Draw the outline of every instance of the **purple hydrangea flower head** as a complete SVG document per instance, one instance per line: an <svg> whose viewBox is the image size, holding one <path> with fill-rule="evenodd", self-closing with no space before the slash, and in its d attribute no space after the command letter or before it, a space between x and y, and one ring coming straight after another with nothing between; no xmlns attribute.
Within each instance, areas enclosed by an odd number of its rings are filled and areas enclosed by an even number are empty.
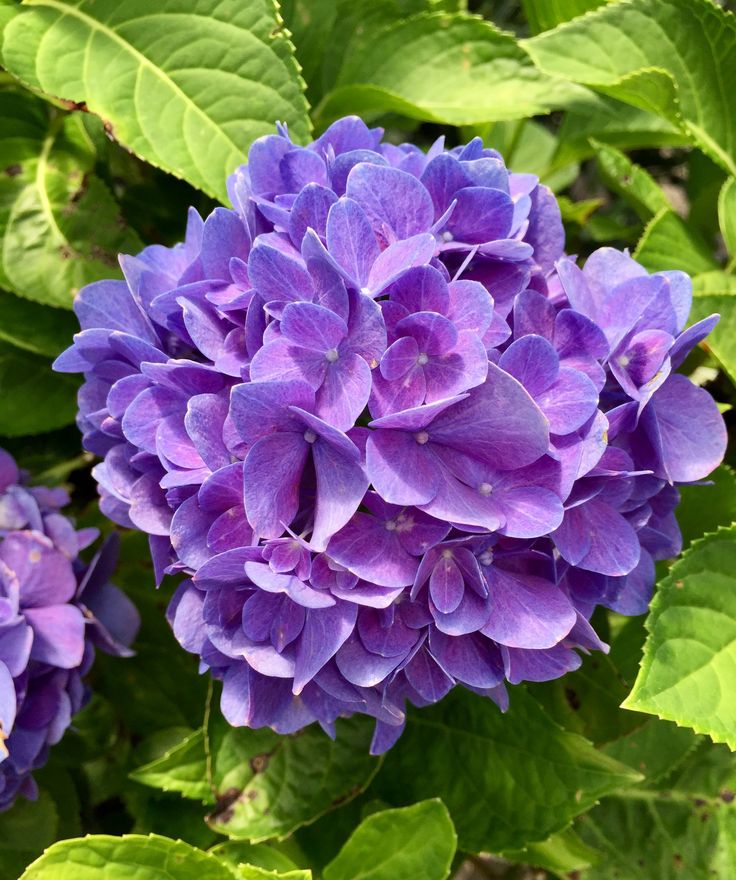
<svg viewBox="0 0 736 880"><path fill-rule="evenodd" d="M117 540L109 539L88 566L77 555L97 537L96 529L76 530L70 520L59 511L69 500L64 490L27 485L11 456L0 448L0 810L10 807L19 793L33 799L37 792L31 772L45 764L49 747L60 739L73 717L89 696L82 679L94 660L94 647L126 657L139 624L137 611L124 594L108 582L117 557Z"/></svg>
<svg viewBox="0 0 736 880"><path fill-rule="evenodd" d="M625 614L643 613L651 596L655 562L678 553L677 484L703 480L723 458L726 432L715 402L676 369L717 320L716 315L687 329L691 282L679 271L649 274L627 254L603 247L580 267L566 254L556 198L533 176L509 172L500 155L475 139L463 147L391 145L356 117L347 117L306 147L292 143L286 130L257 141L227 185L233 208L218 208L204 221L192 211L183 245L150 248L121 261L126 280L99 282L80 291L75 307L82 329L55 367L85 374L78 410L86 448L103 458L95 469L104 511L113 521L148 532L157 573L186 573L168 611L175 635L223 685L222 710L230 722L290 732L316 720L330 733L338 716L358 712L376 718L375 753L389 748L403 728L407 703L432 704L458 684L506 705L505 683L552 679L580 665L582 652L606 649L588 622L598 604Z"/></svg>

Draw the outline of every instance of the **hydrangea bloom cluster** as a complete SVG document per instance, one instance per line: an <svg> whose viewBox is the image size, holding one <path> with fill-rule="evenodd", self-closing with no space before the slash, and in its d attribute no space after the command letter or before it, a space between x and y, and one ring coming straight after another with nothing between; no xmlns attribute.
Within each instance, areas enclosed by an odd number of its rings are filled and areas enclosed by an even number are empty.
<svg viewBox="0 0 736 880"><path fill-rule="evenodd" d="M512 173L479 139L450 150L381 143L382 133L354 117L339 120L307 148L293 144L285 130L254 143L247 162L228 181L233 209L218 208L204 221L192 211L184 243L170 249L155 245L121 261L126 280L94 283L80 292L75 307L82 329L55 368L85 374L78 417L86 448L104 458L95 471L104 510L115 522L149 532L157 573L187 573L168 611L177 638L223 684L222 709L230 723L292 732L315 720L330 732L337 717L358 711L376 717L374 753L389 748L402 731L407 701L419 706L437 702L457 683L506 705L505 682L552 679L580 665L579 651L605 648L588 622L597 604L633 615L647 609L657 561L679 552L675 484L701 480L722 460L725 426L709 393L673 371L716 322L716 316L685 330L691 301L690 280L681 272L648 273L627 254L603 247L580 268L567 256L556 198L533 175Z"/></svg>
<svg viewBox="0 0 736 880"><path fill-rule="evenodd" d="M38 792L31 773L45 763L50 745L57 743L89 695L82 680L94 660L94 646L116 655L127 656L139 622L136 610L124 594L108 582L117 558L116 539L108 540L88 566L79 559L77 554L97 538L97 529L76 529L60 511L69 499L64 489L26 486L12 457L0 448L0 810L10 807L19 793L32 800Z"/></svg>

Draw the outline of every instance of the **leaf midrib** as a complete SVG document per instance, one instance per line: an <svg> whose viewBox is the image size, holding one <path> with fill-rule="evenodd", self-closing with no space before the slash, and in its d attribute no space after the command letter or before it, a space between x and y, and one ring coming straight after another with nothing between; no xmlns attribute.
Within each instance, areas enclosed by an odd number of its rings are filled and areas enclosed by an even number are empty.
<svg viewBox="0 0 736 880"><path fill-rule="evenodd" d="M60 20L67 16L77 19L87 25L91 31L97 31L119 45L138 62L138 66L149 68L154 74L158 78L173 91L178 94L187 106L191 108L209 124L222 139L226 141L235 152L239 152L240 148L217 122L196 103L187 94L163 68L159 67L115 30L93 18L76 7L70 7L57 0L24 0L23 5L53 8L60 13ZM85 57L89 54L85 48ZM142 135L148 140L146 134Z"/></svg>

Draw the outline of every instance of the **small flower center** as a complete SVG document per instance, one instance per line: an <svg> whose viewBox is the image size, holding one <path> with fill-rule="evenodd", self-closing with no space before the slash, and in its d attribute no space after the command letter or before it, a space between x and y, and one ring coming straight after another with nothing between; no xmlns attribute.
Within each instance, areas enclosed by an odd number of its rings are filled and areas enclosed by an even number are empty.
<svg viewBox="0 0 736 880"><path fill-rule="evenodd" d="M421 353L417 356L416 361L417 365L423 366L427 364L429 359L427 353Z"/></svg>
<svg viewBox="0 0 736 880"><path fill-rule="evenodd" d="M339 352L335 347L330 349L325 352L325 357L328 362L332 363L336 362L339 358Z"/></svg>
<svg viewBox="0 0 736 880"><path fill-rule="evenodd" d="M452 550L448 549L444 549L441 554L443 559L448 560L452 558L453 554Z"/></svg>
<svg viewBox="0 0 736 880"><path fill-rule="evenodd" d="M429 434L425 431L420 431L414 435L415 441L420 445L424 445L428 442L429 438Z"/></svg>
<svg viewBox="0 0 736 880"><path fill-rule="evenodd" d="M492 493L492 485L486 482L482 482L478 487L478 492L483 496L490 496Z"/></svg>
<svg viewBox="0 0 736 880"><path fill-rule="evenodd" d="M441 235L442 240L445 242L450 242L454 240L454 236L449 230L445 230Z"/></svg>
<svg viewBox="0 0 736 880"><path fill-rule="evenodd" d="M316 433L310 429L306 429L303 436L306 442L311 444L315 442L317 438Z"/></svg>
<svg viewBox="0 0 736 880"><path fill-rule="evenodd" d="M385 529L388 531L393 531L397 529L397 524L394 520L390 520L385 523Z"/></svg>
<svg viewBox="0 0 736 880"><path fill-rule="evenodd" d="M485 566L490 566L493 561L493 552L489 549L480 554L478 558L480 565Z"/></svg>

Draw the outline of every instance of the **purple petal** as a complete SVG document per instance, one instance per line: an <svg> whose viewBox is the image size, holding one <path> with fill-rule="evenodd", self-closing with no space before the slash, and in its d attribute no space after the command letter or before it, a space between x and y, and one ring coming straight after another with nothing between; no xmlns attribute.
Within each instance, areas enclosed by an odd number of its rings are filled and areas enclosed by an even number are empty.
<svg viewBox="0 0 736 880"><path fill-rule="evenodd" d="M356 511L369 485L368 477L359 462L347 457L331 444L321 441L313 444L313 456L317 482L317 498L315 506L315 516L311 542L316 550L324 550L332 536L346 524Z"/></svg>
<svg viewBox="0 0 736 880"><path fill-rule="evenodd" d="M567 510L562 525L551 535L564 560L585 569L607 575L623 575L633 570L640 558L640 544L636 533L626 519L612 507L603 501L594 498L581 505Z"/></svg>
<svg viewBox="0 0 736 880"><path fill-rule="evenodd" d="M379 248L368 217L360 205L351 199L342 197L330 210L326 228L327 246L330 253L356 287L361 288L366 284L372 267L379 254Z"/></svg>
<svg viewBox="0 0 736 880"><path fill-rule="evenodd" d="M434 207L429 194L421 182L411 175L397 169L362 163L353 168L348 177L346 191L348 197L357 201L365 211L374 228L379 233L385 225L391 231L396 239L405 239L428 230L434 221Z"/></svg>
<svg viewBox="0 0 736 880"><path fill-rule="evenodd" d="M270 538L280 537L294 518L298 509L300 483L303 470L308 457L309 445L300 434L292 433L266 435L251 447L245 460L244 471L244 493L246 514L249 522L255 533L261 537Z"/></svg>
<svg viewBox="0 0 736 880"><path fill-rule="evenodd" d="M514 207L511 198L500 190L484 187L467 187L458 191L454 197L458 201L446 227L455 240L472 244L480 244L494 240L506 238L510 231L514 213Z"/></svg>
<svg viewBox="0 0 736 880"><path fill-rule="evenodd" d="M481 632L498 643L511 647L540 649L551 647L560 642L569 632L576 620L575 610L564 592L557 585L536 576L504 571L494 565L488 571L492 612Z"/></svg>
<svg viewBox="0 0 736 880"><path fill-rule="evenodd" d="M73 669L81 665L84 653L84 643L85 621L80 609L72 605L48 605L50 606L26 609L24 613L34 633L31 655L32 659L64 669Z"/></svg>
<svg viewBox="0 0 736 880"><path fill-rule="evenodd" d="M299 694L305 686L336 653L353 631L357 615L357 606L344 602L340 602L332 608L309 611L298 643L293 688L293 693Z"/></svg>

